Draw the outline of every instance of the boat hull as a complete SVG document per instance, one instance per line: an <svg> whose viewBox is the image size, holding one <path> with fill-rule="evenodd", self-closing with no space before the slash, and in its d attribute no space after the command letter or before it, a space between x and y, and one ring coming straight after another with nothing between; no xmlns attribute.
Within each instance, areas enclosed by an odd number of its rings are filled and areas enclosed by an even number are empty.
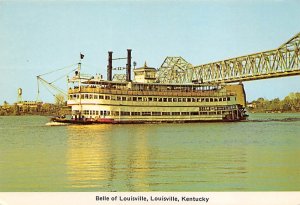
<svg viewBox="0 0 300 205"><path fill-rule="evenodd" d="M247 120L246 116L245 118L235 119L226 119L206 120L181 120L183 119L177 120L167 120L169 119L163 120L121 120L107 119L87 120L78 120L70 119L56 118L52 118L51 121L54 122L72 124L86 125L95 124L152 124L171 123L205 123L224 122L238 122Z"/></svg>

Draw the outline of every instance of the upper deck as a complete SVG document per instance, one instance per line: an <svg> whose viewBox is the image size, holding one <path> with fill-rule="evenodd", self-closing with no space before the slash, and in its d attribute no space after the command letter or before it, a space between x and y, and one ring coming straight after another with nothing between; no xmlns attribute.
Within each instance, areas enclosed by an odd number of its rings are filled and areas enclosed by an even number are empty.
<svg viewBox="0 0 300 205"><path fill-rule="evenodd" d="M193 84L195 83L187 84L172 84L150 83L124 82L119 82L99 80L88 80L83 82L82 82L80 86L75 86L69 89L69 94L84 93L99 93L104 94L127 95L132 95L155 96L202 96L223 96L234 95L234 92L227 92L223 85L215 84Z"/></svg>

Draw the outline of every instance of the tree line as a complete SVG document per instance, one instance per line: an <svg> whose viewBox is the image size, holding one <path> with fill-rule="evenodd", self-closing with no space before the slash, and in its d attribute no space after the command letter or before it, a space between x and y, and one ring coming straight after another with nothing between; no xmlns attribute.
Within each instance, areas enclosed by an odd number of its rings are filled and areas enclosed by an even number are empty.
<svg viewBox="0 0 300 205"><path fill-rule="evenodd" d="M0 104L0 116L15 115L54 115L69 114L70 110L69 108L66 108L66 102L64 98L65 97L60 94L59 94L55 96L55 103L44 103L37 101L24 101L16 102L12 104L10 104L6 101L5 100L1 106Z"/></svg>
<svg viewBox="0 0 300 205"><path fill-rule="evenodd" d="M261 97L251 102L247 103L247 107L249 111L258 112L300 112L300 92L292 92L282 100L278 98L277 98L270 100Z"/></svg>

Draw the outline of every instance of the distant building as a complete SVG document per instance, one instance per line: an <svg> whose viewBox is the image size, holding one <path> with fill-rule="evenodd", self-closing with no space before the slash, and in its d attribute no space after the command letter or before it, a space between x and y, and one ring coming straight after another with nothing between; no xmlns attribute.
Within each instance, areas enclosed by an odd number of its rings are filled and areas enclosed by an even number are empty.
<svg viewBox="0 0 300 205"><path fill-rule="evenodd" d="M249 108L256 108L257 107L256 103L248 103L247 106Z"/></svg>
<svg viewBox="0 0 300 205"><path fill-rule="evenodd" d="M37 112L41 111L41 107L42 109L43 102L37 101L20 101L16 103L16 107L17 106L19 112Z"/></svg>

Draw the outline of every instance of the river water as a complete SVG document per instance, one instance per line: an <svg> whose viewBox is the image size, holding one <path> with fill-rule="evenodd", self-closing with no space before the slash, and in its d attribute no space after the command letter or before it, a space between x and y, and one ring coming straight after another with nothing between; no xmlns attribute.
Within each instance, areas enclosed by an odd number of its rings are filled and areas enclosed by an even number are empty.
<svg viewBox="0 0 300 205"><path fill-rule="evenodd" d="M222 123L166 124L116 125L95 125L45 126L49 119L41 116L18 116L0 117L0 191L125 191L285 191L300 191L300 114L251 114L248 122Z"/></svg>

